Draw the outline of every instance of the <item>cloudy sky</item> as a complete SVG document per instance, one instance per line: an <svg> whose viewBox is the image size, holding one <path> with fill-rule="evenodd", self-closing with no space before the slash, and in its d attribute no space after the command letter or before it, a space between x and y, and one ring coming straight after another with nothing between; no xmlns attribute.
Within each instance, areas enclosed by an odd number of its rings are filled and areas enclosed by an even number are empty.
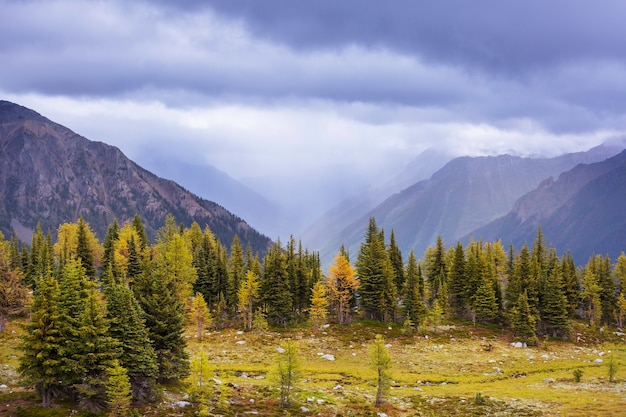
<svg viewBox="0 0 626 417"><path fill-rule="evenodd" d="M506 153L550 155L589 148L626 131L626 1L610 0L599 2L568 0L509 2L500 0L470 1L268 0L156 1L0 0L0 97L25 105L89 138L118 146L131 158L141 161L149 151L194 164L211 164L235 178L266 185L269 190L288 181L305 185L339 183L353 177L365 182L389 175L429 146L468 155Z"/></svg>

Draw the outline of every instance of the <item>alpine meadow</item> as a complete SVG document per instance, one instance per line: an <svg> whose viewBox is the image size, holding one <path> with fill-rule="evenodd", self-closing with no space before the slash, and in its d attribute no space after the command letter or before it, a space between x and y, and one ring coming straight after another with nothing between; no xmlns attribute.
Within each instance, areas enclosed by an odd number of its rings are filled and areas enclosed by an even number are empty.
<svg viewBox="0 0 626 417"><path fill-rule="evenodd" d="M348 0L178 0L0 0L0 417L624 417L626 411L626 1L527 0L523 2L443 0L437 2Z"/></svg>

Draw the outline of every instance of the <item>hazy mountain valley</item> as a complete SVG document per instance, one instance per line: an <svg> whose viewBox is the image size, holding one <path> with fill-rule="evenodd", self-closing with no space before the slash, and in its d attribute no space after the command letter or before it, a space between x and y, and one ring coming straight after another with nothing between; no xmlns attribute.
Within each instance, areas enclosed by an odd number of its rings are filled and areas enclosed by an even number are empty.
<svg viewBox="0 0 626 417"><path fill-rule="evenodd" d="M255 226L284 228L291 217L263 196L213 168L181 167L157 159L153 163L173 178L158 177L126 158L117 148L85 138L25 107L0 101L0 231L0 342L3 346L0 394L6 415L244 415L528 415L620 415L625 391L621 367L626 359L623 326L626 315L626 214L622 211L626 179L626 151L619 141L578 153L549 158L525 158L509 155L457 158L429 151L391 178L345 198L301 233L271 240ZM197 181L186 184L172 182L182 168Z"/></svg>

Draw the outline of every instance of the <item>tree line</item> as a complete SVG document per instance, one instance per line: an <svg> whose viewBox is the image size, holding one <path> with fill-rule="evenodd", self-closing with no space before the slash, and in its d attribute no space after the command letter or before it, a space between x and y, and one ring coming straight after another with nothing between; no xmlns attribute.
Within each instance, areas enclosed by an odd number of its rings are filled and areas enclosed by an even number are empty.
<svg viewBox="0 0 626 417"><path fill-rule="evenodd" d="M243 249L237 235L227 249L206 226L203 230L196 222L189 229L178 225L172 216L167 217L154 242L150 242L139 216L123 226L113 221L101 243L83 219L59 226L54 239L37 227L29 245L0 236L0 331L11 315L31 313L21 349L20 372L41 394L43 406L49 406L54 398L63 397L80 402L86 409L97 410L107 407L115 387L129 385L128 397L136 402L152 400L157 382L179 381L191 372L184 333L190 320L196 325L199 339L207 326L260 329L268 325L286 327L309 321L317 327L329 320L343 325L357 318L401 324L410 332L427 323L436 325L446 319L470 320L477 324L495 323L511 329L517 339L533 345L541 334L566 339L571 334L570 320L576 317L586 320L590 326L613 325L622 326L626 309L626 255L622 254L613 265L609 257L592 256L584 267L577 267L570 254L558 256L555 248L547 246L540 228L532 245L505 250L501 242L473 242L446 247L441 238L418 259L412 251L405 262L392 230L388 242L372 217L354 263L346 249L341 247L327 273L323 275L318 253L309 251L291 237L285 246L277 239L262 258L248 247Z"/></svg>

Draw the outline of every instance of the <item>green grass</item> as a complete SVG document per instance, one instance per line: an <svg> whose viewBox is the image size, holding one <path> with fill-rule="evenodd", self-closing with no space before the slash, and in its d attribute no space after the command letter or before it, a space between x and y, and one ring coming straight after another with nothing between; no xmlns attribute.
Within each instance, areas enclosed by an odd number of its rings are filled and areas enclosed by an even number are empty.
<svg viewBox="0 0 626 417"><path fill-rule="evenodd" d="M259 339L255 332L245 333L230 329L208 333L203 342L198 342L189 328L189 350L192 355L203 349L211 359L211 371L221 384L215 386L206 403L214 415L232 416L255 412L265 416L376 416L380 411L390 416L617 416L622 415L626 401L626 344L618 337L590 332L583 326L575 327L586 342L580 344L543 339L538 347L519 349L510 346L511 339L498 328L484 329L458 323L438 330L424 329L414 335L403 335L400 326L389 326L368 322L358 322L345 326L332 325L324 333L305 327L287 331L267 332ZM294 405L288 410L281 409L278 403L278 389L272 373L277 348L286 337L297 341L302 374L294 394ZM34 413L13 415L56 415L57 410L68 411L67 406L59 406L48 414L37 409L35 395L19 387L17 380L8 378L13 375L17 363L15 347L19 338L19 329L0 336L3 370L13 394L0 392L0 404L5 402ZM393 382L382 408L374 408L375 374L369 367L368 346L379 332L391 346ZM184 398L184 386L165 387L166 394L158 404L141 406L140 412L150 416L195 415L195 408L173 410L168 403ZM608 381L609 351L618 365L615 384ZM583 371L582 381L575 382L573 372L576 368ZM324 360L320 354L334 354L335 361ZM479 393L484 403L474 401ZM604 363L595 363L594 359L603 359Z"/></svg>

